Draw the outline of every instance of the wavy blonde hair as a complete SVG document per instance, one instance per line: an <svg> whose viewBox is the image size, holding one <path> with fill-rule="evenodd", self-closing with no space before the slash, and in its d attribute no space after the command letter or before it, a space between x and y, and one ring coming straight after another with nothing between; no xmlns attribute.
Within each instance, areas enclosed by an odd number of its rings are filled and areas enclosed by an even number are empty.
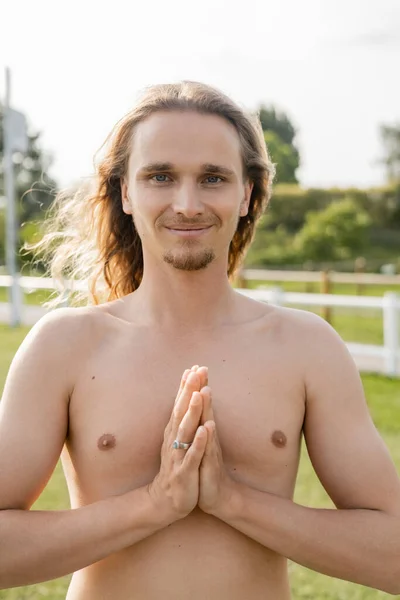
<svg viewBox="0 0 400 600"><path fill-rule="evenodd" d="M244 176L254 184L251 196L248 214L240 218L229 249L227 272L230 281L235 276L254 237L256 225L269 203L274 172L274 167L269 157L258 115L247 114L228 97L217 89L198 82L185 81L175 84L161 84L147 88L135 107L117 123L100 150L106 150L104 156L98 161L93 179L86 182L72 195L65 192L58 194L46 216L42 240L33 244L25 244L24 249L31 251L47 266L47 272L61 287L61 291L55 299L46 303L49 308L63 302L66 277L70 285L79 280L85 280L85 287L74 293L72 304L82 303L95 304L120 298L136 290L141 282L143 274L143 260L142 245L131 216L123 213L120 181L127 172L129 153L136 126L153 113L168 110L190 111L221 116L236 127L240 139L244 172Z"/></svg>

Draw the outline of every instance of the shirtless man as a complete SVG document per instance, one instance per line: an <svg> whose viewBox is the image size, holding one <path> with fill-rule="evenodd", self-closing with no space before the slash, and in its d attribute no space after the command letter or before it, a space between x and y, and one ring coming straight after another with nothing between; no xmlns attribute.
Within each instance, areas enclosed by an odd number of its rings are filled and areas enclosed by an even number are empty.
<svg viewBox="0 0 400 600"><path fill-rule="evenodd" d="M221 93L201 84L185 83L151 88L140 104L119 124L110 149L99 166L97 191L86 197L76 196L71 203L79 243L75 247L93 271L100 264L110 299L100 304L51 311L33 327L12 362L1 403L0 440L0 586L6 588L47 580L73 572L67 600L224 600L289 600L287 558L324 574L370 586L394 594L400 592L400 481L386 448L370 418L357 369L342 340L324 320L306 311L270 306L234 291L229 278L250 240L254 225L267 204L272 171L259 128ZM303 432L315 471L338 509L313 509L292 502ZM28 511L48 480L61 453L71 501L71 511Z"/></svg>

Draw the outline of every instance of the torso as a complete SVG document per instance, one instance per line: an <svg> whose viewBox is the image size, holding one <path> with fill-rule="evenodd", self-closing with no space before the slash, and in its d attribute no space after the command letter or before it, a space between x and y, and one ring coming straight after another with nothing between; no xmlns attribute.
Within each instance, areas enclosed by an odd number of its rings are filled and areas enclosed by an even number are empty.
<svg viewBox="0 0 400 600"><path fill-rule="evenodd" d="M195 364L208 367L216 423L225 463L232 477L255 488L292 499L297 473L305 408L305 394L301 360L301 341L295 336L295 310L272 307L247 299L241 323L208 332L203 336L186 334L178 339L157 329L126 321L121 315L120 303L112 303L92 310L95 326L90 351L82 365L70 402L69 432L62 458L73 509L150 483L159 470L161 445L183 371ZM137 599L212 600L286 600L290 598L286 559L247 537L221 521L196 509L190 515L140 542L74 574L67 600Z"/></svg>

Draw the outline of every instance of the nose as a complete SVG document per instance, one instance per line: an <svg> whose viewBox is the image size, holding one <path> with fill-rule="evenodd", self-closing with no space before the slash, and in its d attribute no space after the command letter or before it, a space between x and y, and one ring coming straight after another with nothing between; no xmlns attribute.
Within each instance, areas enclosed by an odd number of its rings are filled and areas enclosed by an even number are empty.
<svg viewBox="0 0 400 600"><path fill-rule="evenodd" d="M198 215L204 215L205 209L200 197L200 191L193 185L188 182L183 182L176 191L173 203L173 209L176 214L182 214L188 218L192 218Z"/></svg>

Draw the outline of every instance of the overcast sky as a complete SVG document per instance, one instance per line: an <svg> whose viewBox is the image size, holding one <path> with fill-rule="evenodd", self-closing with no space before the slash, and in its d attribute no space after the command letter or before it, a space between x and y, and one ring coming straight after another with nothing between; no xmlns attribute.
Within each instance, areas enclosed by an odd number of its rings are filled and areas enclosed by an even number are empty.
<svg viewBox="0 0 400 600"><path fill-rule="evenodd" d="M356 185L363 187L381 183L384 178L382 167L377 164L381 151L378 128L380 123L400 122L400 0L220 0L171 0L95 2L91 0L48 1L4 0L1 5L0 67L9 66L12 70L12 106L26 113L32 126L43 132L43 146L55 156L52 172L62 186L91 172L93 155L117 120L131 107L139 90L148 84L187 79L197 80L216 85L244 106L253 109L261 103L272 103L287 112L298 129L298 144L301 150L302 166L298 174L304 186ZM4 79L0 77L0 95L4 95Z"/></svg>

